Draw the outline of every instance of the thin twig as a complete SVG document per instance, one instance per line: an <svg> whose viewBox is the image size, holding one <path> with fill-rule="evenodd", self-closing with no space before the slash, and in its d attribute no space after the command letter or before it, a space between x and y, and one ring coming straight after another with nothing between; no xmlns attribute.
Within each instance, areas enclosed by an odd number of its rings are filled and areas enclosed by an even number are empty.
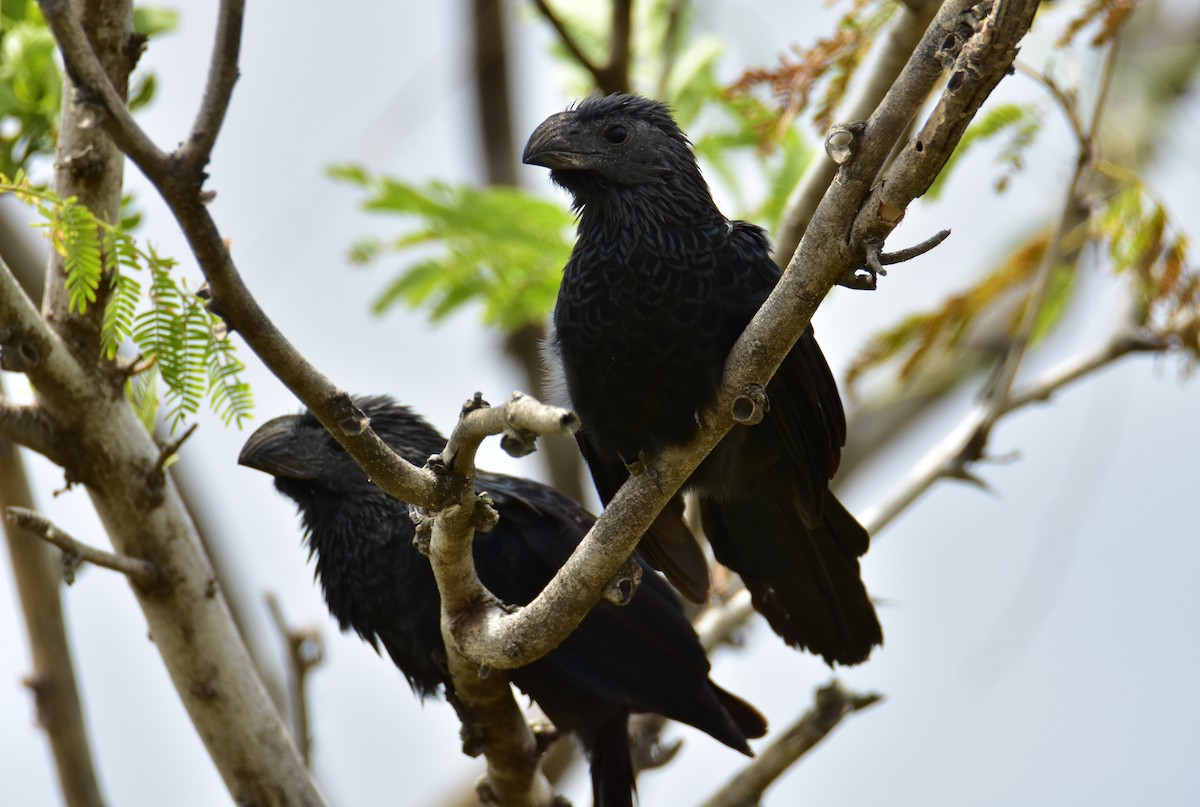
<svg viewBox="0 0 1200 807"><path fill-rule="evenodd" d="M879 702L883 697L875 693L860 694L847 691L835 680L816 691L814 705L764 749L715 794L703 803L703 807L738 807L760 803L765 791L798 760L832 732L845 717Z"/></svg>
<svg viewBox="0 0 1200 807"><path fill-rule="evenodd" d="M678 56L683 19L687 11L689 0L673 0L665 15L667 20L663 36L661 56L661 65L656 87L656 97L665 98L667 94L668 84Z"/></svg>
<svg viewBox="0 0 1200 807"><path fill-rule="evenodd" d="M312 736L310 726L307 692L308 673L322 662L324 655L324 646L320 632L315 628L294 629L289 627L277 598L272 593L266 593L265 600L274 624L287 649L289 677L289 692L294 730L293 734L306 767L311 767Z"/></svg>
<svg viewBox="0 0 1200 807"><path fill-rule="evenodd" d="M244 13L244 0L221 0L213 50L204 94L187 142L180 148L175 156L191 170L200 170L207 164L230 103L232 92L239 74L238 63Z"/></svg>
<svg viewBox="0 0 1200 807"><path fill-rule="evenodd" d="M1077 103L1077 95L1073 92L1065 90L1050 76L1029 66L1018 60L1015 64L1017 70L1040 83L1048 90L1059 106L1078 141L1083 142L1088 135L1078 114Z"/></svg>
<svg viewBox="0 0 1200 807"><path fill-rule="evenodd" d="M77 17L72 10L70 0L39 0L39 6L64 56L69 74L75 84L76 102L99 107L98 112L107 118L104 125L121 131L124 136L118 145L140 166L160 171L169 169L171 161L167 154L158 148L144 131L137 125L120 95L113 86L95 54Z"/></svg>
<svg viewBox="0 0 1200 807"><path fill-rule="evenodd" d="M168 464L173 461L182 446L195 432L199 426L199 422L193 422L176 438L161 445L159 456L155 466L155 472L161 476Z"/></svg>
<svg viewBox="0 0 1200 807"><path fill-rule="evenodd" d="M1100 86L1090 118L1089 128L1082 133L1075 168L1062 204L1055 230L1033 280L1033 287L1009 351L1000 359L997 371L989 385L982 418L966 449L966 461L982 455L995 422L1001 417L1021 365L1030 347L1036 322L1049 293L1050 281L1066 250L1065 239L1076 223L1085 204L1084 198L1096 160L1095 141L1115 71L1117 42L1114 38L1106 55Z"/></svg>
<svg viewBox="0 0 1200 807"><path fill-rule="evenodd" d="M950 477L962 479L964 453L980 430L986 412L980 406L954 428L942 442L929 451L895 493L860 514L860 522L875 536L939 479ZM1029 405L1049 400L1055 393L1130 354L1142 352L1164 352L1174 343L1167 335L1141 335L1121 334L1096 350L1084 353L1045 373L1042 377L1025 387L1013 390L999 411L1001 417ZM1186 322L1180 327L1189 327Z"/></svg>
<svg viewBox="0 0 1200 807"><path fill-rule="evenodd" d="M932 250L944 241L951 233L950 229L945 229L922 242L910 247L879 255L879 263L884 266L905 262L911 260Z"/></svg>
<svg viewBox="0 0 1200 807"><path fill-rule="evenodd" d="M555 29L561 43L571 55L586 71L592 75L598 86L602 85L603 79L603 68L592 61L583 51L578 43L560 19L544 0L534 0L534 5L541 15Z"/></svg>
<svg viewBox="0 0 1200 807"><path fill-rule="evenodd" d="M61 549L63 553L64 578L70 584L75 570L82 561L125 574L137 585L148 588L160 585L168 579L167 570L158 564L150 561L100 549L79 541L63 531L42 515L31 509L20 507L8 507L6 513L8 522L37 536Z"/></svg>

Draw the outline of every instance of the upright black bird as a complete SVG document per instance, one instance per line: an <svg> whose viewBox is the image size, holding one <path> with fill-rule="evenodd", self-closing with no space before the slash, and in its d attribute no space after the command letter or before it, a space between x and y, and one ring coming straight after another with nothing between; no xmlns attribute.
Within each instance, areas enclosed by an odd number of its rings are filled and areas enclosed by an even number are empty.
<svg viewBox="0 0 1200 807"><path fill-rule="evenodd" d="M629 463L651 460L665 446L686 442L697 432L699 411L714 399L730 348L780 278L764 230L749 223L727 220L715 204L686 138L662 103L640 97L618 94L588 100L543 122L530 136L523 161L550 168L552 179L571 193L579 215L577 243L566 266L553 317L552 360L560 362L570 404L581 418L580 445L605 504L627 476ZM832 663L854 664L865 660L883 634L860 576L858 559L868 548L868 533L828 490L845 438L845 419L835 381L810 327L795 345L767 389L770 410L759 426L734 428L692 476L687 486L699 496L701 521L717 559L742 576L759 611L789 644L809 649ZM661 544L661 530L651 531L638 549L655 561L680 550ZM659 564L674 581L670 564Z"/></svg>
<svg viewBox="0 0 1200 807"><path fill-rule="evenodd" d="M239 463L274 475L276 488L297 503L326 603L343 631L352 629L377 650L381 643L419 697L434 695L443 687L453 699L440 628L440 603L430 563L413 545L415 531L406 504L379 490L310 413L275 418L258 429L241 449ZM630 712L653 712L695 726L728 746L749 755L748 738L765 734L766 722L754 708L708 680L709 664L673 590L647 569L639 589L624 608L602 601L558 648L531 665L511 671L511 681L536 701L559 730L575 733L590 757L596 807L631 806L634 780L626 733ZM579 504L546 486L526 480L479 471L476 485L489 493L501 518L492 532L475 534L473 556L481 581L505 602L526 604L538 594L574 549L595 520ZM356 401L382 439L409 461L419 464L444 448L446 440L420 417L386 397L360 397Z"/></svg>

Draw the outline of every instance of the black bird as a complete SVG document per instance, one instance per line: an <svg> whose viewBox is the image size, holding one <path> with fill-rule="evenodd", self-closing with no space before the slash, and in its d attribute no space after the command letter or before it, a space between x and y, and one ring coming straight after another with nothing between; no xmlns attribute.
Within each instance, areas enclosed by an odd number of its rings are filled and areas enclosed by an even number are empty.
<svg viewBox="0 0 1200 807"><path fill-rule="evenodd" d="M603 502L608 503L634 463L649 463L664 446L686 442L697 432L699 411L714 399L729 350L780 278L765 231L753 224L726 219L716 206L685 136L662 103L636 96L617 94L587 100L546 120L531 134L523 162L550 168L552 180L574 195L579 237L566 267L553 316L550 364L560 363L570 404L583 423L578 438ZM786 642L822 655L828 663L861 663L882 640L881 628L860 576L858 559L868 548L869 534L827 489L845 440L845 418L835 381L810 327L796 343L767 389L769 411L759 426L734 428L692 476L686 487L699 495L701 522L717 559L743 577L758 609ZM651 530L638 549L654 562L679 552L678 546L661 546L661 530ZM658 564L675 583L670 563Z"/></svg>
<svg viewBox="0 0 1200 807"><path fill-rule="evenodd" d="M440 603L430 563L413 545L415 530L406 505L377 488L311 413L275 418L258 429L241 449L239 463L274 475L276 488L298 504L309 548L328 608L344 631L352 629L377 650L381 644L422 699L443 689L453 702L440 627ZM559 730L575 733L590 758L594 799L597 807L631 806L635 782L626 735L630 712L653 712L692 725L742 753L752 755L746 740L766 733L765 719L752 707L708 679L709 663L674 591L651 571L645 569L640 587L624 608L602 601L559 647L535 663L510 672L511 681L537 703ZM476 485L489 493L501 518L492 532L475 534L473 556L481 581L501 600L524 605L533 599L558 570L594 522L594 517L571 499L540 483L479 471ZM420 417L384 396L355 399L381 438L408 461L419 464L445 447L446 439Z"/></svg>

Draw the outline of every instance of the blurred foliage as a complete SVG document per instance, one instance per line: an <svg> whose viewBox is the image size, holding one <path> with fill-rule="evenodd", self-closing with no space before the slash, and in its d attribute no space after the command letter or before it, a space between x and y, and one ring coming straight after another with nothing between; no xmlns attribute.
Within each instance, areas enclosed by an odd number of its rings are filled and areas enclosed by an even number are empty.
<svg viewBox="0 0 1200 807"><path fill-rule="evenodd" d="M1090 26L1096 25L1098 29L1089 43L1096 47L1104 45L1112 41L1126 22L1130 14L1142 0L1089 0L1074 19L1070 22L1057 42L1058 47L1066 47L1072 44L1079 33Z"/></svg>
<svg viewBox="0 0 1200 807"><path fill-rule="evenodd" d="M909 382L926 369L931 358L941 359L949 352L960 354L972 334L972 327L984 313L1004 307L1005 321L1001 334L1014 337L1024 317L1025 305L1015 304L1014 295L1024 298L1028 293L1046 254L1049 234L1041 230L1008 254L1002 264L969 289L949 297L933 310L910 315L898 324L875 335L852 362L846 374L846 382L852 387L868 371L894 359L898 364L896 375L903 384ZM1074 285L1074 270L1064 263L1053 270L1047 295L1039 312L1032 337L1035 341L1050 330L1062 314Z"/></svg>
<svg viewBox="0 0 1200 807"><path fill-rule="evenodd" d="M764 88L772 99L774 114L764 122L759 132L764 143L776 143L802 112L812 106L811 119L817 133L823 133L832 125L834 112L843 99L851 78L870 50L877 35L899 6L895 0L851 0L851 7L838 22L833 35L820 38L809 48L794 46L792 53L780 55L778 67L749 69L730 87L733 94L748 95ZM813 106L813 95L820 88L824 89Z"/></svg>
<svg viewBox="0 0 1200 807"><path fill-rule="evenodd" d="M1200 268L1191 262L1188 239L1170 218L1164 206L1135 174L1103 162L1098 165L1100 173L1115 182L1118 188L1090 220L1090 237L1105 250L1109 263L1115 272L1128 278L1132 286L1135 305L1135 325L1160 334L1170 334L1178 338L1192 365L1200 360Z"/></svg>
<svg viewBox="0 0 1200 807"><path fill-rule="evenodd" d="M484 189L434 182L420 186L385 177L374 177L358 166L331 167L331 177L356 185L367 193L362 209L417 219L417 227L385 244L374 239L361 239L351 250L351 260L362 265L394 253L410 254L417 247L428 247L433 253L410 261L372 304L377 315L399 302L426 307L435 322L470 301L482 302L484 322L508 331L543 321L556 296L559 274L571 251L568 229L572 221L570 213L557 203L549 202L510 187L498 186Z"/></svg>
<svg viewBox="0 0 1200 807"><path fill-rule="evenodd" d="M105 306L100 337L102 355L110 361L116 359L121 345L130 338L140 352L127 392L143 423L153 426L158 403L156 379L161 379L165 388L166 419L172 430L197 412L206 394L211 408L226 424L235 423L239 426L250 417L253 404L250 387L239 378L244 366L236 357L232 342L216 336L219 320L170 273L176 262L158 255L152 246L142 247L122 227L99 220L73 197L63 199L50 191L32 186L19 176L12 183L0 175L0 193L9 193L38 213L43 220L39 225L54 250L64 257L69 312L82 313L97 303ZM150 274L150 284L143 298L143 284L134 276L144 270Z"/></svg>
<svg viewBox="0 0 1200 807"><path fill-rule="evenodd" d="M34 158L52 156L56 147L61 106L62 78L55 42L34 0L1 0L0 5L0 175L13 176L22 171L29 172ZM178 24L178 13L165 9L139 8L134 11L135 32L151 37L170 32ZM129 108L135 110L148 104L156 91L155 74L142 71L134 75L129 94Z"/></svg>
<svg viewBox="0 0 1200 807"><path fill-rule="evenodd" d="M1136 308L1133 327L1167 339L1182 350L1190 368L1200 357L1200 272L1189 262L1188 241L1161 203L1147 187L1136 169L1118 167L1097 157L1079 203L1087 206L1084 223L1077 232L1063 233L1065 251L1073 256L1094 255L1108 270L1127 280ZM952 295L928 311L913 314L875 335L854 360L846 376L850 385L860 381L868 371L890 365L901 388L921 380L919 394L927 393L931 378L949 387L979 367L970 357L981 356L1015 333L1035 271L1046 251L1048 233L1041 230L1030 235L994 270L965 291ZM1078 110L1081 88L1073 87L1047 94L1034 103L989 105L965 134L951 159L926 196L926 201L937 199L965 153L988 140L1000 141L994 157L1005 169L994 185L997 192L1005 190L1024 164L1024 156L1034 144L1051 104L1071 104L1076 121L1089 117ZM1130 21L1134 3L1117 0L1086 0L1070 18L1057 44L1060 49L1073 44L1076 51L1112 47L1114 39ZM1075 289L1076 266L1064 264L1054 270L1032 337L1043 336L1062 319ZM1143 100L1159 83L1156 72L1147 71L1144 59L1118 63L1116 89ZM1191 58L1186 76L1181 76L1176 61L1159 61L1159 67L1170 72L1173 87L1191 86L1197 59ZM1113 118L1104 129L1126 136L1130 128L1118 116L1122 98L1109 96L1106 113ZM1162 121L1182 92L1158 93L1161 104L1153 109L1140 107L1153 120ZM1119 143L1121 153L1132 158L1148 154L1154 145ZM1108 139L1079 148L1092 155L1110 150ZM1155 125L1140 120L1140 135L1153 138L1162 135ZM1089 54L1073 52L1055 58L1084 59ZM1077 35L1094 27L1096 34L1085 41ZM1047 77L1041 77L1042 87L1057 86Z"/></svg>
<svg viewBox="0 0 1200 807"><path fill-rule="evenodd" d="M1032 145L1042 126L1043 111L1037 104L1023 104L1001 103L983 113L964 133L957 147L925 195L927 200L935 200L939 197L954 169L965 154L974 146L989 139L1007 135L1008 141L995 157L996 162L1005 166L1005 172L993 183L997 193L1006 190L1011 180L1024 166L1024 154Z"/></svg>

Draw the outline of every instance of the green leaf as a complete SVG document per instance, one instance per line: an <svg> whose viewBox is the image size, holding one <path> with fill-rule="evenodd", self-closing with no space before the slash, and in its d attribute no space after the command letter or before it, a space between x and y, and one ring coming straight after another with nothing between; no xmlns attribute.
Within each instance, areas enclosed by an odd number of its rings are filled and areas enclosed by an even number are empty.
<svg viewBox="0 0 1200 807"><path fill-rule="evenodd" d="M135 7L133 13L134 32L151 37L172 31L178 27L179 19L179 14L176 10L162 7Z"/></svg>
<svg viewBox="0 0 1200 807"><path fill-rule="evenodd" d="M156 88L156 77L154 73L145 73L136 77L133 86L129 92L128 107L131 111L135 111L148 105L153 98Z"/></svg>
<svg viewBox="0 0 1200 807"><path fill-rule="evenodd" d="M571 215L562 207L509 187L476 188L433 182L420 186L383 176L372 176L359 167L330 168L330 176L365 188L364 210L403 217L411 226L386 243L377 239L360 239L349 253L355 263L377 263L385 257L402 256L401 269L372 304L377 315L400 303L425 309L436 322L469 303L480 303L484 321L508 331L543 321L553 302L563 266L570 252Z"/></svg>

